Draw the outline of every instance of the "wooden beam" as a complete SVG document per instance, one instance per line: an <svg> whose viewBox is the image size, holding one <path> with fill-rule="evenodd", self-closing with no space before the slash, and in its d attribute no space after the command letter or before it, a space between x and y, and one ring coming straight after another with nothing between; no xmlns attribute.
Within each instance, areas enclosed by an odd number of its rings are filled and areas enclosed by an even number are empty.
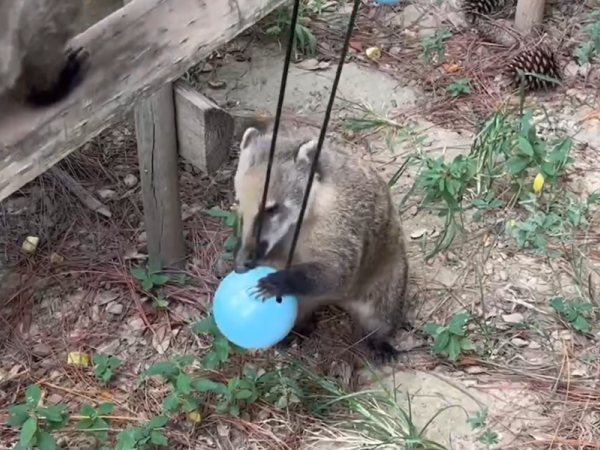
<svg viewBox="0 0 600 450"><path fill-rule="evenodd" d="M186 70L206 57L214 50L230 40L287 0L238 0L216 1L176 0L135 0L91 27L73 40L73 46L84 46L90 53L90 63L87 75L78 89L62 102L44 110L33 110L10 105L6 99L0 100L0 201L33 179L106 128L118 121L141 100L148 97L166 83L180 77Z"/></svg>
<svg viewBox="0 0 600 450"><path fill-rule="evenodd" d="M178 137L179 153L182 157L199 169L207 173L211 173L215 171L227 160L233 139L234 129L234 119L230 114L195 90L185 80L181 79L174 83L176 120Z"/></svg>
<svg viewBox="0 0 600 450"><path fill-rule="evenodd" d="M172 84L168 83L148 99L142 100L136 107L134 112L143 203L148 246L149 261L160 261L162 266L179 265L184 264L185 250L181 213L181 207L178 178L177 132L176 127Z"/></svg>
<svg viewBox="0 0 600 450"><path fill-rule="evenodd" d="M515 29L524 35L528 34L532 31L533 27L542 23L545 7L545 0L519 0L517 6L515 18Z"/></svg>

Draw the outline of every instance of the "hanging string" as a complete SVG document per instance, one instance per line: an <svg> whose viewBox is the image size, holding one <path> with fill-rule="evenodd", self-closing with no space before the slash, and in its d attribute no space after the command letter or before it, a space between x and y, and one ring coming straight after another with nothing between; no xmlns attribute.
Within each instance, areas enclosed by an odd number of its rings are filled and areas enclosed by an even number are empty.
<svg viewBox="0 0 600 450"><path fill-rule="evenodd" d="M271 174L277 138L283 105L291 56L294 45L295 33L298 14L299 10L300 0L295 0L293 8L290 26L290 30L287 49L285 57L278 101L269 156L262 199L258 215L256 239L256 248L260 248L260 233L261 235L264 214ZM256 263L258 252L255 252L254 258Z"/></svg>
<svg viewBox="0 0 600 450"><path fill-rule="evenodd" d="M342 52L332 87L331 92L317 146L310 170L309 177L297 223L288 256L286 268L289 269L292 263L293 258L307 206L310 192L313 182L319 158L324 141L339 82L346 57L357 14L361 0L354 0L353 8L351 13L348 27L342 49Z"/></svg>

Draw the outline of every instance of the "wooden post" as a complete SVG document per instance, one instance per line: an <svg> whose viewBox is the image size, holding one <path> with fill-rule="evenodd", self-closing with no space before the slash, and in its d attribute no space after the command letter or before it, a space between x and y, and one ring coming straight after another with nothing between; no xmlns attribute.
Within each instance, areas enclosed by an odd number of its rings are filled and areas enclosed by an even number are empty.
<svg viewBox="0 0 600 450"><path fill-rule="evenodd" d="M517 6L515 20L515 28L524 35L526 35L530 33L534 26L539 24L542 22L545 8L545 0L519 0Z"/></svg>
<svg viewBox="0 0 600 450"><path fill-rule="evenodd" d="M135 108L134 112L145 221L148 243L148 251L150 262L159 261L164 266L172 265L181 266L184 262L185 253L179 187L177 136L172 84L168 83L150 97L140 102Z"/></svg>

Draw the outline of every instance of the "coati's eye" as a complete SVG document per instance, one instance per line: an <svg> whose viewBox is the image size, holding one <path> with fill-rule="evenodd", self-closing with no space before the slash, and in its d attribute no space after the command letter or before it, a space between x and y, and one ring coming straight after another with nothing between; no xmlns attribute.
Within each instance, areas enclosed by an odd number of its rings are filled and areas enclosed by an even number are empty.
<svg viewBox="0 0 600 450"><path fill-rule="evenodd" d="M276 203L273 203L265 205L265 213L268 214L273 214L277 212L279 208L279 205Z"/></svg>

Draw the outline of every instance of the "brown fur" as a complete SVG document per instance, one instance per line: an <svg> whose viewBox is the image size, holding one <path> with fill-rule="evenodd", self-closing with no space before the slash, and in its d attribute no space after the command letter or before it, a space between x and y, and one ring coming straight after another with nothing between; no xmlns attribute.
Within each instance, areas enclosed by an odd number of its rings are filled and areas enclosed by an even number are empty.
<svg viewBox="0 0 600 450"><path fill-rule="evenodd" d="M81 0L0 0L0 92L7 92L18 102L39 105L51 104L63 98L72 88L80 68L78 56L79 52L74 52L67 49L67 43L74 33L77 20L81 7Z"/></svg>
<svg viewBox="0 0 600 450"><path fill-rule="evenodd" d="M279 137L266 206L288 204L277 208L278 213L265 216L260 240L279 240L268 254L262 256L256 247L256 230L254 224L261 201L271 136L249 129L244 136L235 182L236 193L243 222L242 242L236 257L236 270L243 271L255 263L268 265L284 272L277 281L269 282L269 277L264 277L263 290L266 294L298 295L299 314L295 330L309 330L312 317L317 308L330 304L339 305L350 313L358 324L359 337L373 351L378 362L387 361L396 354L389 341L403 322L404 297L407 283L408 269L403 233L397 209L393 203L386 183L368 163L332 147L324 146L320 156L317 175L314 181L292 266L289 271L284 271L290 244L307 181L316 141L299 137ZM300 279L308 288L295 289L294 279ZM278 239L280 229L291 226L291 230ZM273 286L289 286L279 293Z"/></svg>

